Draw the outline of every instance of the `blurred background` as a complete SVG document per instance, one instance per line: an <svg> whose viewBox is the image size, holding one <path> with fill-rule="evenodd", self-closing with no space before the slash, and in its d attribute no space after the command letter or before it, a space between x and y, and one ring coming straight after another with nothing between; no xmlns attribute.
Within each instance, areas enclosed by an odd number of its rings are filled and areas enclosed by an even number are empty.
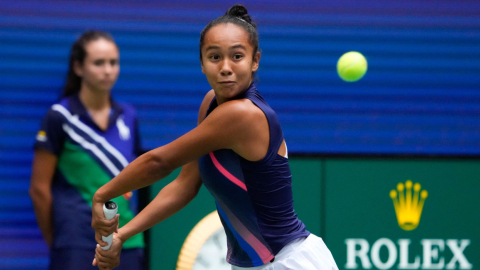
<svg viewBox="0 0 480 270"><path fill-rule="evenodd" d="M264 1L245 0L238 2L245 5L258 26L262 53L257 87L278 115L286 139L291 160L296 210L310 231L323 237L333 254L340 269L363 269L367 260L377 269L401 268L399 239L409 239L411 243L407 257L413 268L427 269L424 239L442 239L444 245L431 260L445 268L449 262L459 269L474 269L480 266L480 220L478 197L480 189L480 2L472 0L440 1L427 0L337 1L268 0ZM40 235L28 194L34 139L42 117L59 96L66 76L70 47L83 31L96 29L111 32L120 49L121 69L119 80L112 91L115 99L132 103L138 111L144 148L154 148L168 143L195 127L198 109L204 95L210 88L199 66L199 35L203 27L239 1L145 1L0 1L0 269L47 269L48 251ZM202 217L214 210L214 202L203 188L196 203L186 208L170 220L149 230L150 269L174 269L181 246L188 233ZM398 224L389 191L408 180L419 183L429 192L418 229L406 232ZM337 76L336 61L347 51L360 51L368 60L368 72L359 82L345 83ZM365 239L371 246L383 237L394 243L395 251L389 245L378 243L378 262L374 251L369 249L366 258L348 252L348 239ZM462 239L470 242L462 251L463 257L446 245L448 239L456 239L459 248ZM171 177L151 187L151 197L167 182ZM417 266L413 262L418 255L421 264Z"/></svg>

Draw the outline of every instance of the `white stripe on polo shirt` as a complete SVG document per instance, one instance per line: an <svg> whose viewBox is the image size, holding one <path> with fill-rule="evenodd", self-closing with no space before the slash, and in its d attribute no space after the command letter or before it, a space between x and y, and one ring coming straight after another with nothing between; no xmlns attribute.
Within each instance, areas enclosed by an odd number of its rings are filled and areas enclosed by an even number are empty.
<svg viewBox="0 0 480 270"><path fill-rule="evenodd" d="M60 104L56 104L52 106L52 109L61 113L70 123L86 133L95 141L99 143L113 156L121 163L123 167L126 167L129 163L126 158L103 137L99 135L89 127L83 123L77 118L71 115L69 111Z"/></svg>
<svg viewBox="0 0 480 270"><path fill-rule="evenodd" d="M96 145L91 143L87 141L81 136L79 135L71 128L67 125L65 124L62 126L65 132L69 135L71 139L75 141L79 144L84 148L88 150L91 150L94 155L98 157L111 172L114 176L118 175L120 171L118 169L111 161Z"/></svg>

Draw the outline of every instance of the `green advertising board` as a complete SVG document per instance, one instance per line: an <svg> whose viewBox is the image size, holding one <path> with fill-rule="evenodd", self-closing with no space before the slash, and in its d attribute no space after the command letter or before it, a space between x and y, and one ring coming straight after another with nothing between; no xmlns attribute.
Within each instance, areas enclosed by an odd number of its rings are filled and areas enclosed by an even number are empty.
<svg viewBox="0 0 480 270"><path fill-rule="evenodd" d="M464 160L384 160L346 159L344 160L326 160L325 169L326 194L325 207L325 239L340 269L473 269L480 264L480 215L478 194L480 190L480 162Z"/></svg>

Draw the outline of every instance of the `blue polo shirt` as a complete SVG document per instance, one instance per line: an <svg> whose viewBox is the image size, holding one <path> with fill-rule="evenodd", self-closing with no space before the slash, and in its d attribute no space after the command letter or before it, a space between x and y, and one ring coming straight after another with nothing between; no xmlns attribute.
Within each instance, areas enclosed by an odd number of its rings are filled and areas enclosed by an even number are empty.
<svg viewBox="0 0 480 270"><path fill-rule="evenodd" d="M57 156L58 161L52 183L54 230L53 248L91 248L96 246L95 233L91 225L91 206L93 196L97 189L108 182L141 153L140 141L138 131L138 124L135 110L128 104L111 101L111 109L107 130L101 130L93 121L77 95L73 95L62 99L51 107L42 120L41 128L36 137L35 149L43 149ZM135 191L113 199L118 205L120 217L120 227L131 221L136 213L138 199ZM138 234L125 241L123 248L135 248L144 247L143 234Z"/></svg>

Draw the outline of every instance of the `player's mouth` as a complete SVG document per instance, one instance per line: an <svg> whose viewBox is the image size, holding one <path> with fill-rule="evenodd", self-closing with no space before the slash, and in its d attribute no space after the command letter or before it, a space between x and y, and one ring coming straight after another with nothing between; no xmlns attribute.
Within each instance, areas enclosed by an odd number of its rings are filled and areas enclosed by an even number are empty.
<svg viewBox="0 0 480 270"><path fill-rule="evenodd" d="M218 83L222 85L229 86L233 85L236 83L233 81L223 81L221 82Z"/></svg>

